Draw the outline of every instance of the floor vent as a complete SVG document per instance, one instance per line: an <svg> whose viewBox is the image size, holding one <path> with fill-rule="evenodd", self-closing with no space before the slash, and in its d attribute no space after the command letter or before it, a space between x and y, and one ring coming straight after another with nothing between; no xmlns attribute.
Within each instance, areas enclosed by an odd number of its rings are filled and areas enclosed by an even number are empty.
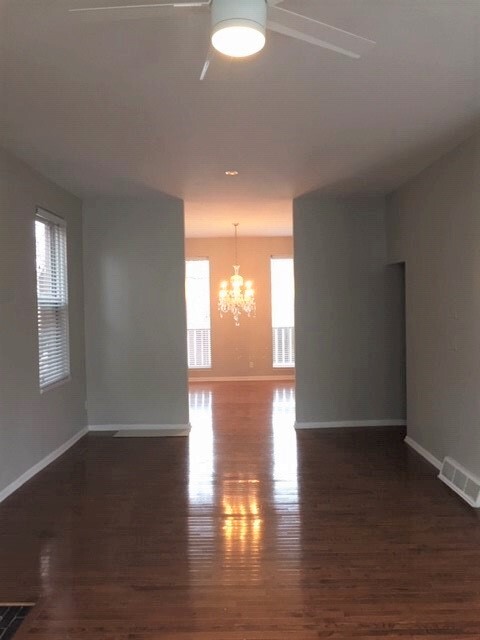
<svg viewBox="0 0 480 640"><path fill-rule="evenodd" d="M11 640L22 623L33 605L29 603L8 603L4 604L0 603L0 640Z"/></svg>
<svg viewBox="0 0 480 640"><path fill-rule="evenodd" d="M445 457L439 476L439 478L473 507L480 508L480 480L474 476L468 471L451 458Z"/></svg>

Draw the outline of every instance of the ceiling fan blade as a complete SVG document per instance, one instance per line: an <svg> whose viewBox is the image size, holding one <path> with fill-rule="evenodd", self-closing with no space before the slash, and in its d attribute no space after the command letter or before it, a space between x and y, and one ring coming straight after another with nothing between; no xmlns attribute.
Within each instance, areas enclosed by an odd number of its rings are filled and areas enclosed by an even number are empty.
<svg viewBox="0 0 480 640"><path fill-rule="evenodd" d="M149 3L147 4L121 5L90 7L77 7L68 10L72 13L81 12L106 11L116 11L142 9L149 9L166 7L181 8L201 7L210 5L211 0L204 0L206 1L192 2Z"/></svg>
<svg viewBox="0 0 480 640"><path fill-rule="evenodd" d="M375 45L374 41L343 30L311 18L301 15L278 6L268 5L268 12L267 27L271 30L309 43L324 48L328 49L352 58L359 58Z"/></svg>
<svg viewBox="0 0 480 640"><path fill-rule="evenodd" d="M210 47L207 57L203 66L202 71L200 77L200 81L206 80L205 79L209 68L214 56L214 52L213 47Z"/></svg>
<svg viewBox="0 0 480 640"><path fill-rule="evenodd" d="M90 7L77 7L69 9L69 13L85 18L88 20L92 18L99 19L117 20L166 17L174 14L176 9L181 9L185 8L189 9L205 7L211 5L211 0L203 0L205 1L189 2L151 3L118 5Z"/></svg>

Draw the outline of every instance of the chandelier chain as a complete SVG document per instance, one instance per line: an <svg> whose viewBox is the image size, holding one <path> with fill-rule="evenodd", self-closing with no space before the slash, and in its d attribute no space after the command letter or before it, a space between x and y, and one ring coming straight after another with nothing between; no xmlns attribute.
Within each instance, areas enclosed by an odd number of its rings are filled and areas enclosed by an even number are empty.
<svg viewBox="0 0 480 640"><path fill-rule="evenodd" d="M237 230L239 223L233 223L234 229L234 264L237 265L238 263L238 254L237 241L238 243L237 236Z"/></svg>

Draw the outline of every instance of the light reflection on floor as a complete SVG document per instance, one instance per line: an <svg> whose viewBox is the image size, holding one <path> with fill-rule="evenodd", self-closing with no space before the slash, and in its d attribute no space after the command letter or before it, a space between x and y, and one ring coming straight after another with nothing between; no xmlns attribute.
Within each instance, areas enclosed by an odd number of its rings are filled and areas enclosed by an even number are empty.
<svg viewBox="0 0 480 640"><path fill-rule="evenodd" d="M212 411L212 390L198 390L189 393L190 421L192 427L189 437L189 504L213 504L214 443Z"/></svg>
<svg viewBox="0 0 480 640"><path fill-rule="evenodd" d="M221 418L215 417L212 406L215 392L222 393L214 387L211 391L206 384L201 390L192 389L189 395L191 431L189 438L189 558L190 576L193 583L203 583L214 570L219 581L224 585L268 581L272 577L263 574L262 559L267 538L273 553L278 552L282 558L281 573L289 572L294 584L300 561L300 545L297 469L297 442L294 428L295 412L295 393L291 385L280 385L272 390L270 414L271 418L271 429L254 416L243 419L249 421L246 437L270 440L272 446L265 447L266 455L258 469L247 468L230 468L227 459L217 460L215 431L213 421ZM238 438L239 431L230 434L217 424L216 428L221 429L221 438Z"/></svg>
<svg viewBox="0 0 480 640"><path fill-rule="evenodd" d="M263 531L264 525L260 494L261 486L257 479L245 479L225 480L222 484L222 510L223 520L221 545L223 561L223 580L225 584L232 583L241 576L242 582L257 582L260 578L260 560L263 542Z"/></svg>
<svg viewBox="0 0 480 640"><path fill-rule="evenodd" d="M297 465L297 444L296 433L294 429L295 415L295 389L291 388L278 388L274 390L272 409L273 452L274 458L273 473L274 486L277 490L277 483L282 484L281 489L284 493L287 488L293 492L292 498L298 500Z"/></svg>
<svg viewBox="0 0 480 640"><path fill-rule="evenodd" d="M276 516L275 521L276 525L275 544L282 561L279 565L279 575L285 577L288 573L290 585L290 599L293 605L298 599L298 606L301 606L300 577L301 553L301 524L298 487L297 436L294 428L295 418L295 391L293 387L281 387L274 389L272 407L273 455L273 497Z"/></svg>

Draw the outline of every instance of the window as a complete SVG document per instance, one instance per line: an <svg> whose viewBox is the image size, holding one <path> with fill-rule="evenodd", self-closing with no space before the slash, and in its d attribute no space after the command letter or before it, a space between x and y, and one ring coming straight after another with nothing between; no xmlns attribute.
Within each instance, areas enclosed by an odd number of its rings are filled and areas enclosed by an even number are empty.
<svg viewBox="0 0 480 640"><path fill-rule="evenodd" d="M273 367L295 367L294 322L294 274L292 258L279 258L271 257L271 286L272 308L272 335Z"/></svg>
<svg viewBox="0 0 480 640"><path fill-rule="evenodd" d="M39 354L39 377L40 389L44 390L52 385L68 378L70 374L68 311L68 293L66 243L66 226L64 221L48 212L38 209L35 221L36 255L38 334Z"/></svg>
<svg viewBox="0 0 480 640"><path fill-rule="evenodd" d="M188 368L193 369L202 369L211 368L211 335L210 312L210 267L208 259L193 259L186 261L186 298L187 322Z"/></svg>

